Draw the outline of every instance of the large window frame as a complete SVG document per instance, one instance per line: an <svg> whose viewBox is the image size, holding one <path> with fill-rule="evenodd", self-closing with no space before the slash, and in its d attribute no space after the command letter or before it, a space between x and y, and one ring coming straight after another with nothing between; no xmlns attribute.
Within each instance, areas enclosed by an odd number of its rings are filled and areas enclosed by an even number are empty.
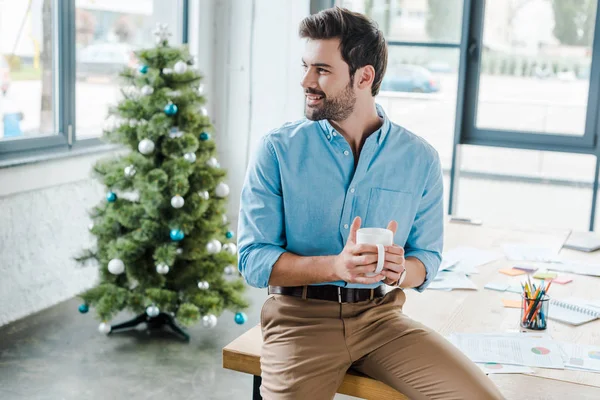
<svg viewBox="0 0 600 400"><path fill-rule="evenodd" d="M55 130L54 134L37 137L8 140L0 140L0 165L9 165L19 160L50 158L57 155L86 152L114 146L108 145L99 138L77 139L75 94L76 89L75 24L76 0L53 0L52 4L53 10L53 69L53 98L55 121ZM177 3L181 9L178 17L180 22L182 43L188 44L189 16L189 0L181 0Z"/></svg>

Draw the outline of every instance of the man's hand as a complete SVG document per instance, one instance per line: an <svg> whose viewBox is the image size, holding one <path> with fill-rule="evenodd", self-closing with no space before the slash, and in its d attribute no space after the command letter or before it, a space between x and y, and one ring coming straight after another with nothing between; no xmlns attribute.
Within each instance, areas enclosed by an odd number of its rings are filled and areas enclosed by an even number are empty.
<svg viewBox="0 0 600 400"><path fill-rule="evenodd" d="M394 243L392 246L385 246L386 256L384 267L382 274L385 276L384 283L390 285L394 285L400 278L401 273L405 270L405 266L404 249ZM391 230L395 236L398 226L397 221L391 221L388 225L387 229Z"/></svg>
<svg viewBox="0 0 600 400"><path fill-rule="evenodd" d="M365 274L375 272L377 265L377 246L369 244L356 244L356 233L362 223L360 217L356 217L352 224L347 242L342 252L335 257L334 268L334 274L337 280L342 280L349 283L370 284L379 282L387 276L393 276L391 271L384 270L378 275L371 277L364 276ZM388 256L386 251L386 262L383 268L389 268L387 260ZM391 262L398 259L393 257Z"/></svg>

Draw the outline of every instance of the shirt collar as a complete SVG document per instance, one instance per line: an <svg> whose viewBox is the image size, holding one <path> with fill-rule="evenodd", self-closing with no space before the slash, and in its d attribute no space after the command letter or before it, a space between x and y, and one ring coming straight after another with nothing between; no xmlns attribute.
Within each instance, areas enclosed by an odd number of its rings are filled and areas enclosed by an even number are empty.
<svg viewBox="0 0 600 400"><path fill-rule="evenodd" d="M382 126L376 131L372 134L378 135L378 139L377 143L380 145L383 141L388 133L391 127L391 123L389 119L380 105L376 103L376 109L378 114L383 120ZM336 138L341 136L335 129L327 119L319 120L318 122L322 128L323 133L328 141L330 142Z"/></svg>

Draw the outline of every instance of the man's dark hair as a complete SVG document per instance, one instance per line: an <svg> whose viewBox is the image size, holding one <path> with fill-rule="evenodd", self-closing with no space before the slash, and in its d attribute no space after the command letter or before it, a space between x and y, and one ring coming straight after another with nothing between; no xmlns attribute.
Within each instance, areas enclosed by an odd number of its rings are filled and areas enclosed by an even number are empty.
<svg viewBox="0 0 600 400"><path fill-rule="evenodd" d="M367 65L372 65L375 71L375 75L372 87L372 95L377 96L382 80L386 70L388 53L385 38L375 22L362 14L338 7L333 7L307 17L300 23L299 32L300 37L316 40L336 38L340 39L340 49L343 60L349 65L349 71L352 83L356 70Z"/></svg>

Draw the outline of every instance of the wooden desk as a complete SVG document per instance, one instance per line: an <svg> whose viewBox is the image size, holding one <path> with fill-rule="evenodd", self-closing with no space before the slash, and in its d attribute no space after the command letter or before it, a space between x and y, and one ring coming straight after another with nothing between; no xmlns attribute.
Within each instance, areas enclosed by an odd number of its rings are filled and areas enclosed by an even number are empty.
<svg viewBox="0 0 600 400"><path fill-rule="evenodd" d="M407 289L407 301L404 308L406 314L445 335L455 332L504 332L518 329L519 309L503 308L501 298L519 298L519 294L482 289L487 282L519 283L524 276L511 277L498 273L498 269L513 266L513 262L503 259L478 268L480 273L470 276L480 289L476 291L453 291L449 292L430 290L420 293ZM522 399L525 395L529 399L600 399L600 374L578 371L534 368L535 375L489 375L508 399ZM501 251L501 245L505 243L521 243L555 245L560 246L569 234L565 231L552 231L538 232L519 229L511 229L453 224L447 224L445 249L461 246L471 246L485 249ZM223 348L223 367L256 375L260 375L260 348L262 340L259 327L255 327ZM600 345L600 320L576 327L549 320L548 331L554 339L585 344ZM368 378L347 375L339 392L369 399L402 399L385 385ZM566 285L553 284L550 293L552 297L560 298L572 295L591 298L600 297L600 278L574 275L573 282ZM561 255L573 259L600 263L600 253L587 254L563 249Z"/></svg>

